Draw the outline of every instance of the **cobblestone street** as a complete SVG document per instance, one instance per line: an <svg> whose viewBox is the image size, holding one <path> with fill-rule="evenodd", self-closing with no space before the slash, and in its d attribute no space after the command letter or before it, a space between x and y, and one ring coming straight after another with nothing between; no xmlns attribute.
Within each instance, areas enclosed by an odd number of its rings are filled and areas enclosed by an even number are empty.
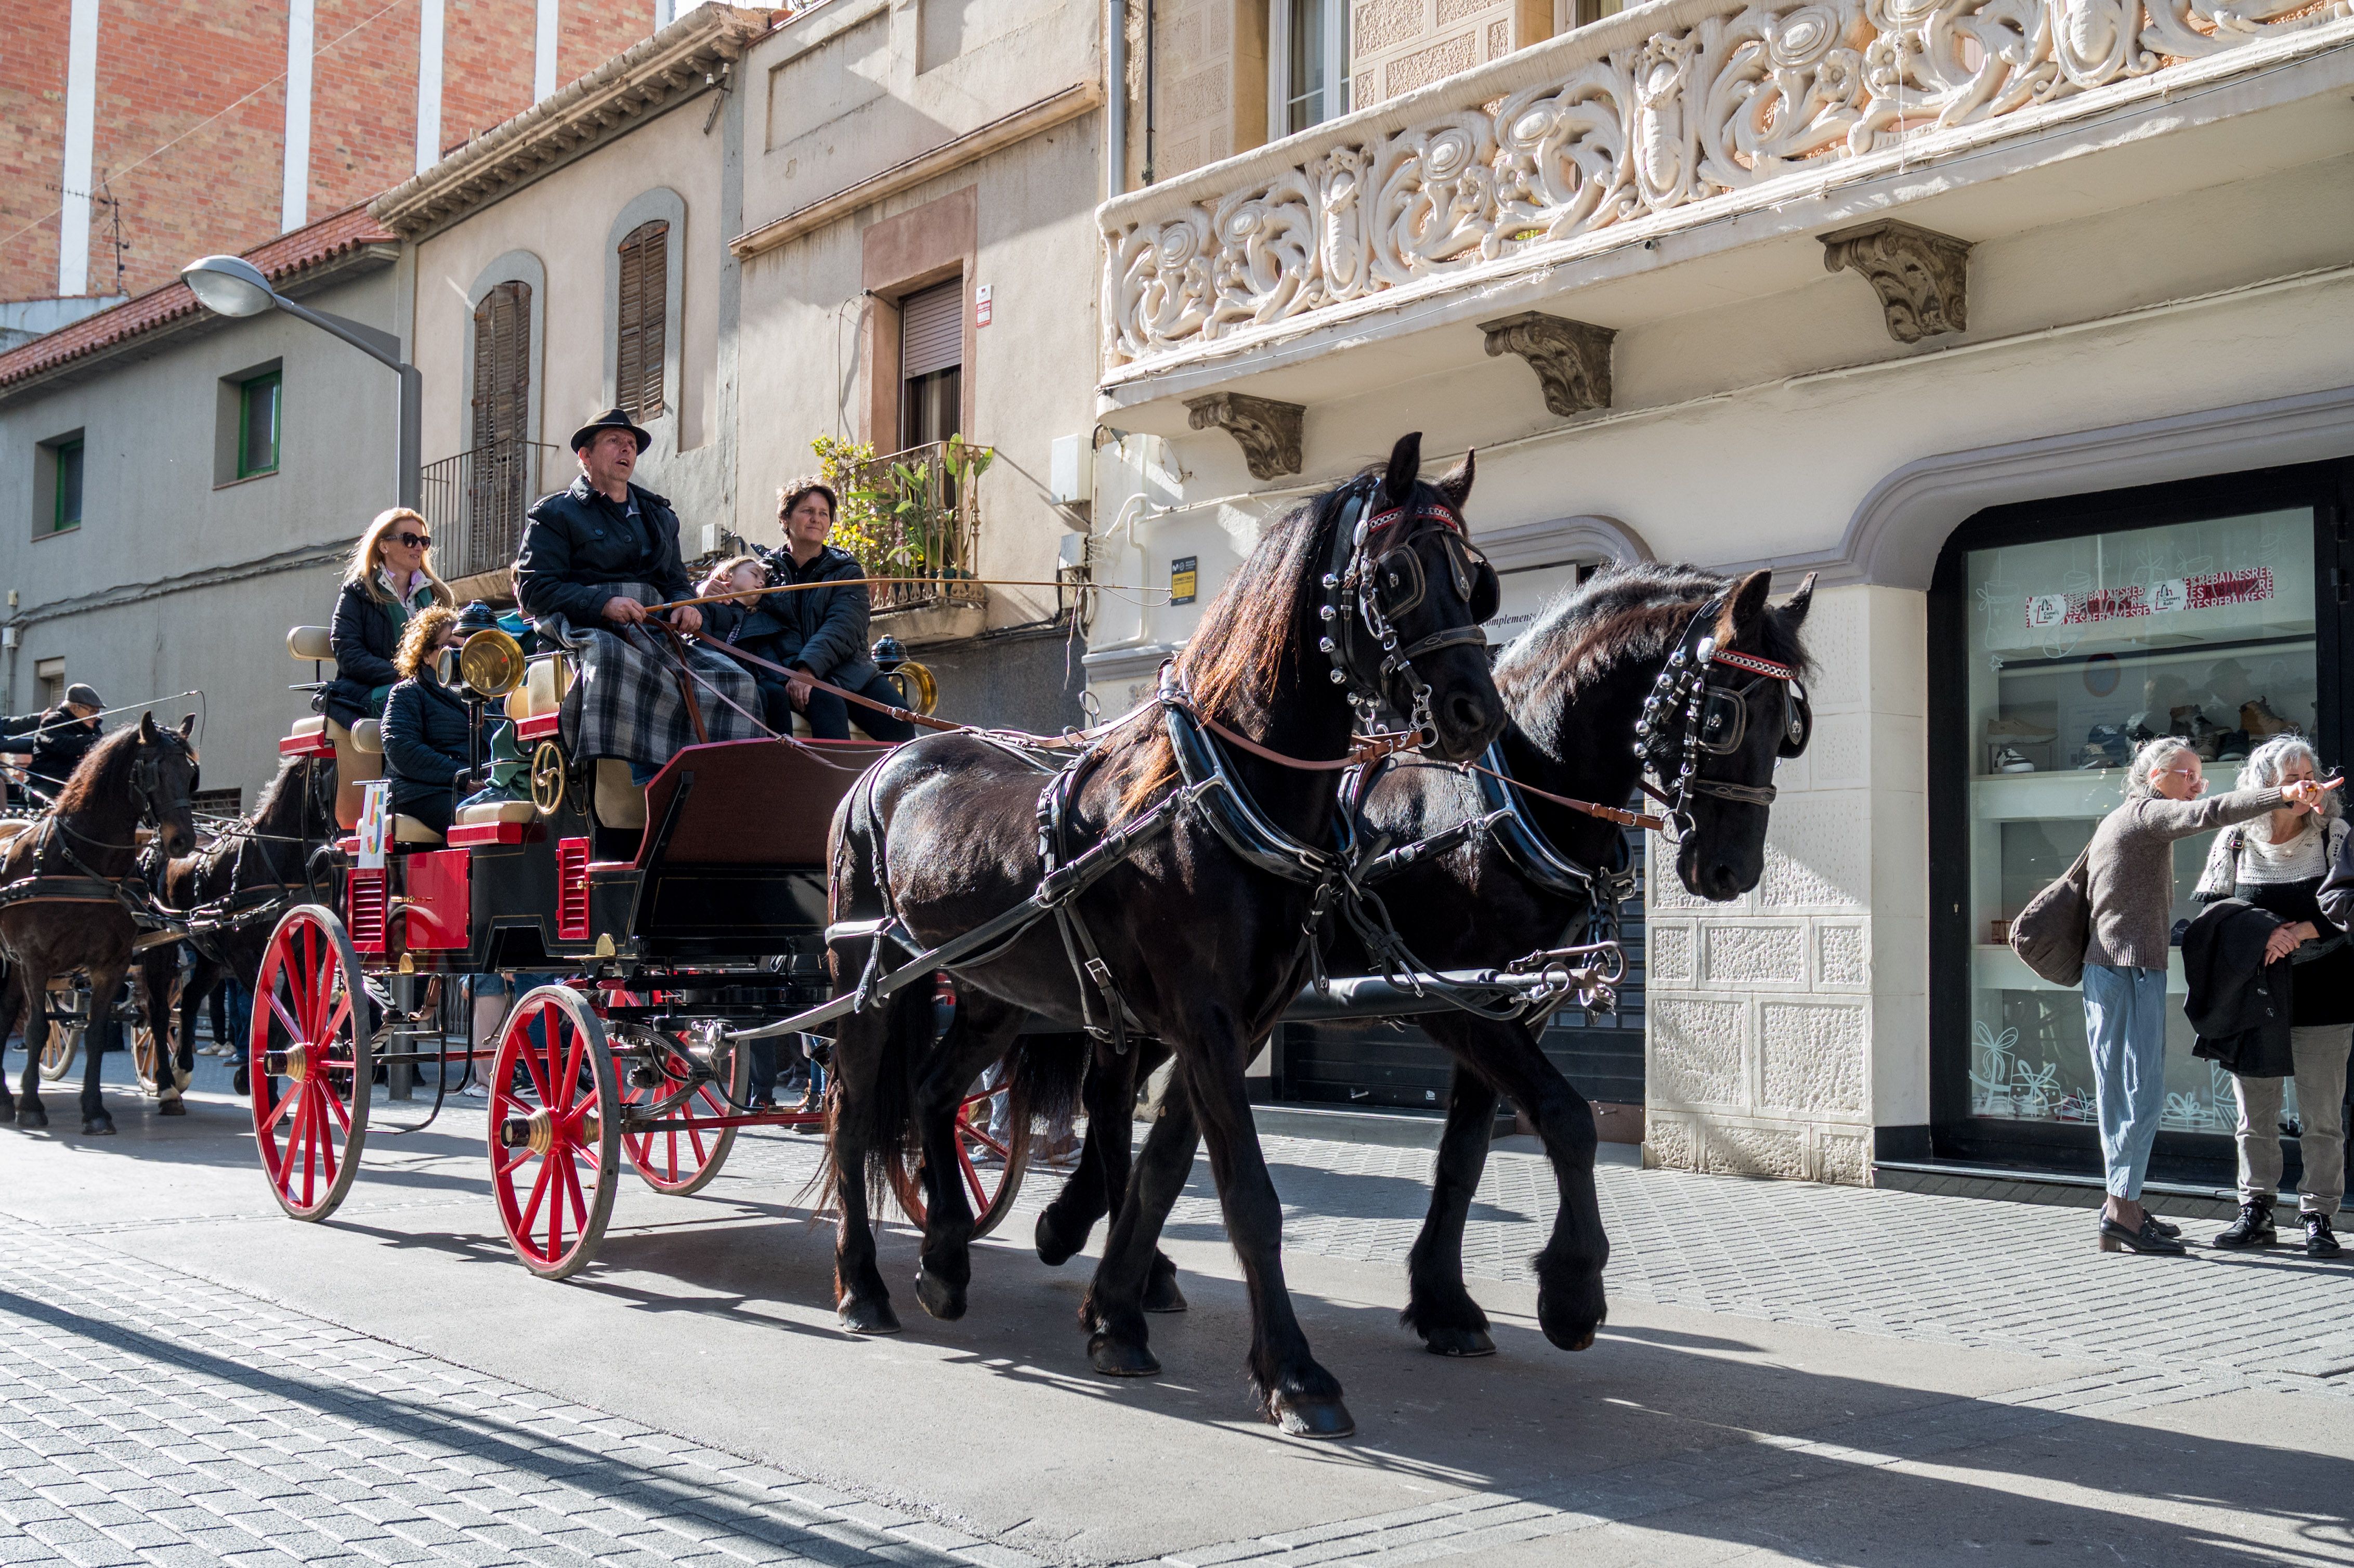
<svg viewBox="0 0 2354 1568"><path fill-rule="evenodd" d="M2354 1563L2345 1480L2354 1451L2354 1270L2288 1253L2143 1260L2095 1254L2086 1210L1603 1168L1613 1319L1593 1352L1564 1357L1534 1333L1527 1265L1553 1215L1550 1170L1529 1154L1499 1151L1474 1207L1467 1259L1502 1353L1473 1364L1421 1356L1394 1321L1430 1159L1422 1150L1270 1138L1293 1290L1318 1352L1348 1386L1360 1437L1323 1448L1281 1439L1252 1418L1236 1376L1247 1320L1203 1165L1168 1232L1194 1310L1154 1323L1164 1378L1119 1386L1088 1376L1071 1318L1085 1265L1049 1273L1022 1245L1053 1181L1034 1174L1015 1215L979 1255L970 1317L937 1325L901 1294L904 1337L855 1341L832 1326L829 1232L804 1223L816 1139L748 1135L705 1197L686 1204L625 1186L602 1265L567 1287L534 1282L505 1256L482 1181L479 1107L461 1102L411 1139L383 1135L413 1109L385 1103L353 1197L326 1227L280 1217L254 1170L242 1110L206 1065L190 1118L167 1122L118 1093L119 1139L9 1133L0 1139L0 1306L13 1350L0 1372L0 1563L1382 1563L2013 1562L2027 1545L2129 1563ZM894 1228L883 1250L896 1291L912 1262L907 1233Z"/></svg>

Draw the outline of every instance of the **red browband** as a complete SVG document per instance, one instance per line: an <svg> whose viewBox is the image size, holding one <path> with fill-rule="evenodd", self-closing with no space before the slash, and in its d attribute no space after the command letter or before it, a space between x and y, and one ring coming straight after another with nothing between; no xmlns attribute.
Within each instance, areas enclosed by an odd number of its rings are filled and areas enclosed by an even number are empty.
<svg viewBox="0 0 2354 1568"><path fill-rule="evenodd" d="M1711 655L1711 662L1724 664L1755 673L1787 681L1795 678L1795 671L1792 667L1753 655L1729 651L1717 651Z"/></svg>
<svg viewBox="0 0 2354 1568"><path fill-rule="evenodd" d="M1396 507L1374 515L1366 521L1365 526L1369 535L1401 519L1440 522L1459 534L1465 533L1465 526L1459 514L1451 508L1424 504L1412 509Z"/></svg>

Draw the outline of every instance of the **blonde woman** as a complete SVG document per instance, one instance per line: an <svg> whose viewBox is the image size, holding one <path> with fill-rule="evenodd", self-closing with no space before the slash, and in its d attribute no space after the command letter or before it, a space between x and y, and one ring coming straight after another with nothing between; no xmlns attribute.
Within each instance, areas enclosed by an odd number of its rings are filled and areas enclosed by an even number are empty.
<svg viewBox="0 0 2354 1568"><path fill-rule="evenodd" d="M2338 796L2332 793L2317 809L2294 802L2217 835L2195 895L2201 903L2235 897L2283 919L2267 950L2268 961L2285 957L2294 964L2289 1065L2296 1080L2302 1173L2299 1219L2308 1256L2337 1257L2342 1250L2330 1224L2345 1195L2346 1170L2342 1114L2350 1046L2354 1046L2354 949L2323 915L2317 897L2329 869L2347 850L2349 829ZM2218 1248L2270 1246L2278 1240L2272 1209L2284 1166L2281 1134L2284 1092L2282 1076L2234 1075L2240 1216L2213 1240ZM2317 779L2317 758L2307 740L2291 734L2267 741L2251 754L2240 778L2243 787L2278 787Z"/></svg>
<svg viewBox="0 0 2354 1568"><path fill-rule="evenodd" d="M359 539L344 580L331 621L331 640L338 674L323 694L323 712L345 727L382 713L391 687L400 677L392 661L396 644L409 617L430 606L454 607L454 594L433 571L429 560L432 540L424 518L413 509L395 508L380 513Z"/></svg>

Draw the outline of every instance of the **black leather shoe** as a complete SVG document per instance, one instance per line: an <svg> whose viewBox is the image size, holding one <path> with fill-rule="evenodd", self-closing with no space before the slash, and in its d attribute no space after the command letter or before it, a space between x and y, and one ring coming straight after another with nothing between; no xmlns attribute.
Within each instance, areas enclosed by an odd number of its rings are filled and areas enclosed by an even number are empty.
<svg viewBox="0 0 2354 1568"><path fill-rule="evenodd" d="M2328 1215L2307 1213L2301 1215L2306 1255L2313 1257L2333 1258L2342 1255L2343 1249L2334 1233Z"/></svg>
<svg viewBox="0 0 2354 1568"><path fill-rule="evenodd" d="M2150 1224L2147 1216L2139 1228L2130 1228L2104 1215L2099 1225L2098 1243L2101 1251L2171 1255L2181 1255L2186 1250L2180 1240L2159 1234Z"/></svg>
<svg viewBox="0 0 2354 1568"><path fill-rule="evenodd" d="M2146 1212L2146 1222L2159 1234L2168 1237L2179 1237L2181 1231L2179 1225Z"/></svg>
<svg viewBox="0 0 2354 1568"><path fill-rule="evenodd" d="M2214 1237L2211 1245L2219 1248L2237 1250L2276 1245L2278 1240L2272 1203L2264 1202L2248 1202L2242 1204L2238 1219Z"/></svg>

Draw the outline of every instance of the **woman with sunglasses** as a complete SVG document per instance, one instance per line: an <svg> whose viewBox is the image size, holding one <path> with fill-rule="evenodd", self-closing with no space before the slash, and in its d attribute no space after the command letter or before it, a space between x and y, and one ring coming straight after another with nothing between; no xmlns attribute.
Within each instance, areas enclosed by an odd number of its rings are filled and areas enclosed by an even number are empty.
<svg viewBox="0 0 2354 1568"><path fill-rule="evenodd" d="M454 594L432 570L428 559L432 541L424 518L414 510L395 507L380 514L360 538L343 583L331 624L331 641L337 666L336 678L322 694L322 712L346 728L366 718L381 716L390 688L401 678L392 661L403 628L413 615L433 605L454 607Z"/></svg>

